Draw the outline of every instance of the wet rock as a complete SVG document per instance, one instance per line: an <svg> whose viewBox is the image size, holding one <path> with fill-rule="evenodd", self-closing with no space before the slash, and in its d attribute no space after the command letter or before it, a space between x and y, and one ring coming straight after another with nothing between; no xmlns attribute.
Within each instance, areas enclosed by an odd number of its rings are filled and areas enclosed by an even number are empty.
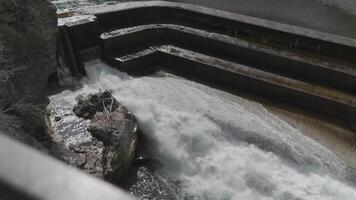
<svg viewBox="0 0 356 200"><path fill-rule="evenodd" d="M106 109L109 113L110 112L118 108L119 104L117 100L112 96L111 91L107 91L96 93L97 94L81 95L77 98L77 103L74 108L73 111L77 116L85 119L89 119L93 118L96 112L102 112Z"/></svg>
<svg viewBox="0 0 356 200"><path fill-rule="evenodd" d="M55 121L57 121L57 122L61 120L61 117L57 116L55 117Z"/></svg>
<svg viewBox="0 0 356 200"><path fill-rule="evenodd" d="M109 91L105 91L77 98L78 102L74 109L64 103L52 101L48 108L47 120L48 134L51 138L51 144L49 144L49 148L52 154L71 165L97 177L116 183L120 182L120 178L128 171L135 156L137 140L137 124L134 116L112 96ZM87 118L92 115L91 120Z"/></svg>
<svg viewBox="0 0 356 200"><path fill-rule="evenodd" d="M134 165L136 167L144 167L154 172L162 168L163 166L163 165L158 159L150 158L143 158L135 160Z"/></svg>
<svg viewBox="0 0 356 200"><path fill-rule="evenodd" d="M104 154L105 163L104 170L104 176L108 179L112 181L119 180L122 175L126 173L129 169L135 156L135 152L137 144L137 124L134 116L124 107L120 106L115 110L111 112L99 112L95 114L91 121L88 129L92 136L98 140L103 142L105 147Z"/></svg>
<svg viewBox="0 0 356 200"><path fill-rule="evenodd" d="M178 182L173 180L167 176L163 174L158 171L154 172L150 170L145 167L140 167L136 172L135 182L129 189L130 193L135 196L139 199L145 200L147 199L164 200L168 199L172 200L187 199L197 199L194 196L184 191L182 185Z"/></svg>
<svg viewBox="0 0 356 200"><path fill-rule="evenodd" d="M104 144L91 136L87 129L90 122L82 118L77 117L73 112L71 106L58 102L52 102L47 108L46 121L47 133L51 140L48 142L47 147L52 155L65 162L69 165L80 169L98 178L104 178L103 160Z"/></svg>
<svg viewBox="0 0 356 200"><path fill-rule="evenodd" d="M79 144L75 146L71 146L70 149L77 153L78 155L76 159L76 163L77 167L81 169L90 174L100 178L104 178L104 159L103 161L104 146L102 142L94 140L90 142Z"/></svg>
<svg viewBox="0 0 356 200"><path fill-rule="evenodd" d="M98 139L109 145L115 145L120 143L120 137L128 137L129 140L131 135L125 133L132 132L137 132L137 125L134 116L130 113L128 111L125 107L122 106L112 112L98 112L92 119L88 129L93 136Z"/></svg>

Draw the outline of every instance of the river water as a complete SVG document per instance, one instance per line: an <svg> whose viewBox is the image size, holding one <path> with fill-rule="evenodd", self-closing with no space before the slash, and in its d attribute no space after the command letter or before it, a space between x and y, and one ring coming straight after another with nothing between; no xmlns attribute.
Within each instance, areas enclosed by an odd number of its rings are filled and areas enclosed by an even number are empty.
<svg viewBox="0 0 356 200"><path fill-rule="evenodd" d="M118 100L137 116L142 132L151 142L147 145L151 156L159 159L163 166L163 170L166 178L159 177L154 180L153 175L141 170L138 174L141 182L133 186L136 194L140 195L141 199L172 199L233 200L237 199L252 200L270 199L283 200L311 199L316 200L356 200L356 189L348 185L345 180L345 168L335 155L322 146L302 134L282 120L270 113L261 105L221 91L162 72L153 76L137 77L132 77L113 69L101 62L97 61L87 65L86 69L88 76L81 81L83 87L76 91L65 91L51 97L51 99L69 105L73 105L78 94L96 92L100 89L111 89ZM178 181L181 193L168 194L170 198L158 196L164 192L177 191L170 188L176 187Z"/></svg>
<svg viewBox="0 0 356 200"><path fill-rule="evenodd" d="M160 73L153 76L139 77L135 78L115 70L100 62L94 62L86 66L88 76L81 80L82 88L76 91L65 91L50 98L72 106L78 94L96 92L100 89L112 89L115 97L137 116L142 132L151 141L147 145L151 156L159 159L163 166L161 170L163 175L158 175L144 169L138 171L138 182L130 188L131 192L143 199L172 199L233 200L237 199L252 200L268 199L283 200L352 200L356 199L356 189L348 184L345 179L346 173L344 165L335 155L319 144L305 136L282 120L269 112L261 105L227 93L165 73ZM191 2L239 13L328 32L356 39L355 0L287 0L178 0L182 2ZM53 0L59 9L73 9L79 7L101 4L106 0Z"/></svg>

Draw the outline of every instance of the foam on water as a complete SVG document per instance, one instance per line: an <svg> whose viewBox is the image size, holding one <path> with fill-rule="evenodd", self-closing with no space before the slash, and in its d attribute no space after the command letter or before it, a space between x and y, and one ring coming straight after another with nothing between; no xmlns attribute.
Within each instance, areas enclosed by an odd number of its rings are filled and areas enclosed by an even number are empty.
<svg viewBox="0 0 356 200"><path fill-rule="evenodd" d="M155 154L164 164L169 174L182 182L185 190L194 195L198 199L242 199L246 200L255 199L318 199L322 200L335 199L352 200L356 199L356 190L344 182L344 167L332 153L314 141L306 137L277 117L269 113L259 104L196 83L172 76L148 77L134 78L110 68L101 62L86 66L88 78L82 80L83 88L75 92L66 91L51 97L51 101L61 101L73 105L77 94L94 92L100 89L112 89L116 98L133 112L137 117L144 134L155 142Z"/></svg>

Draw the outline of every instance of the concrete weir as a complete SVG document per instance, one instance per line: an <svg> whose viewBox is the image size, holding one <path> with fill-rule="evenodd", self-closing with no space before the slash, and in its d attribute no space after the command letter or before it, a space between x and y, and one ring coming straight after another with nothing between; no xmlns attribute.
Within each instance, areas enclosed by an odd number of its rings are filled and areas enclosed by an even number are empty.
<svg viewBox="0 0 356 200"><path fill-rule="evenodd" d="M356 129L356 40L326 33L227 12L195 5L189 4L160 1L145 1L99 6L76 11L74 16L59 19L60 36L59 41L59 55L73 74L78 75L85 74L83 63L94 59L101 58L112 66L128 73L144 72L161 69L202 80L215 85L220 85L254 94L275 101L305 109L332 118L344 121L352 129Z"/></svg>

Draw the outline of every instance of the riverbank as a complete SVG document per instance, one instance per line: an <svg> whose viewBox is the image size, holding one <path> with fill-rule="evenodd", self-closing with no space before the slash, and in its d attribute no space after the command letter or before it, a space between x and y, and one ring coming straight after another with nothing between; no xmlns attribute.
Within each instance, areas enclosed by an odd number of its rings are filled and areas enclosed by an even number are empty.
<svg viewBox="0 0 356 200"><path fill-rule="evenodd" d="M50 76L56 73L56 48L57 26L56 9L48 0L14 0L12 1L0 0L0 94L0 128L4 133L21 141L34 146L42 150L41 146L38 141L44 140L43 119L44 108L48 100L46 96L46 90L48 85L51 80Z"/></svg>

